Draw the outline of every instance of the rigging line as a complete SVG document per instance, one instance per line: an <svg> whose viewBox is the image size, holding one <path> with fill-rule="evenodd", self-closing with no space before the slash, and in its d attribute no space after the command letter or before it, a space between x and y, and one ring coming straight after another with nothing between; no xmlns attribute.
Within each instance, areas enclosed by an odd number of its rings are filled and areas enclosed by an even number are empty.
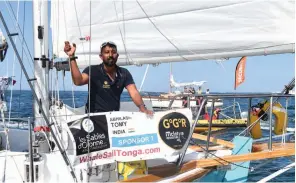
<svg viewBox="0 0 296 183"><path fill-rule="evenodd" d="M88 91L88 118L90 121L90 101L91 95L90 97L91 93L90 91L91 85L91 70L92 68L90 64L91 64L91 55L89 51L89 72ZM90 10L92 10L91 5L91 1L89 1L89 14L90 18L89 25L89 29L90 35L88 36L92 37L91 32L92 34L91 29L92 31L91 22L91 15L92 11ZM88 154L89 156L90 150L89 139L87 139L87 142ZM89 49L91 52L91 41L92 41L90 38L89 43ZM90 161L88 161L87 163L87 167L89 170L90 165ZM89 129L87 132L89 136ZM90 176L89 178L88 176L88 182L89 180Z"/></svg>
<svg viewBox="0 0 296 183"><path fill-rule="evenodd" d="M10 91L10 98L9 111L9 115L8 119L9 121L7 122L10 122L11 114L12 103L13 93L13 87L14 89L13 85L14 87L13 83L13 79L12 78L12 83ZM17 53L14 53L14 57L12 67L12 75L14 78L15 70L16 54ZM19 18L19 4L20 4L19 0L18 0L17 9L17 20L16 24L18 24ZM15 44L16 44L17 41L16 36L14 40Z"/></svg>
<svg viewBox="0 0 296 183"><path fill-rule="evenodd" d="M30 55L31 58L29 59L32 60L32 64L31 62L28 62L28 64L32 72L34 71L33 67L32 66L33 61L32 57L30 53L30 51L28 51ZM12 21L16 21L14 20L13 19L11 13L11 11L8 6L6 1L6 4L8 11L9 16ZM28 59L28 53L26 51L29 50L27 45L26 41L24 41L24 42L26 46L27 50L25 50L26 59L27 57ZM24 36L22 36L23 40L26 40L24 38ZM12 14L13 12L13 10L11 6L10 8L12 9ZM22 32L21 31L19 28L20 31L16 31L18 32ZM23 60L22 61L23 63Z"/></svg>
<svg viewBox="0 0 296 183"><path fill-rule="evenodd" d="M76 110L75 104L75 100L74 85L72 77L71 80L71 85L73 105L74 111ZM67 41L68 39L68 31L67 26L68 25L64 24L65 26L65 31ZM66 22L65 17L66 17L65 12L64 5L64 1L63 3L63 8L64 18L64 22ZM69 65L70 73L72 73L71 65L71 61L69 59ZM59 4L59 0L58 1L58 18L59 16L59 11L60 7ZM59 31L59 20L61 19L58 19L58 33ZM59 47L60 46L57 46L57 50ZM58 42L59 45L59 40ZM58 40L60 39L56 39ZM58 50L57 51L58 53Z"/></svg>
<svg viewBox="0 0 296 183"><path fill-rule="evenodd" d="M117 19L118 25L117 23L120 33L124 48L126 57L126 64L130 64L129 60L129 56L130 56L127 51L125 40L125 35L122 34L121 28L120 26L119 19L116 7L115 1L113 1L113 3ZM125 32L123 33L125 34ZM124 23L124 20L123 21Z"/></svg>
<svg viewBox="0 0 296 183"><path fill-rule="evenodd" d="M6 127L5 120L3 120L5 133L6 139L6 149L4 165L3 171L2 182L5 182L6 180L6 171L7 159L7 155L8 149L10 149L9 139L8 132L8 128ZM12 97L13 85L13 81L12 79L12 84L11 88L12 87L10 91L11 91L9 111L9 119L8 117L9 121L7 122L10 122L11 112ZM19 5L19 2L18 0L17 13L17 22L15 23L18 23ZM14 53L13 69L13 73L14 75L14 70L15 60L16 58ZM2 115L2 119L4 116L4 112L2 108L1 111L1 112L3 116ZM7 76L8 74L8 68L7 69ZM15 40L16 42L16 37ZM8 66L8 64L6 65Z"/></svg>
<svg viewBox="0 0 296 183"><path fill-rule="evenodd" d="M250 125L240 133L237 135L239 136L247 130L253 128L260 120L264 115L261 115L255 122ZM276 101L271 102L273 103L269 105L265 111L264 109L264 114L267 114L267 111L271 110L270 109L270 105L274 106L272 105L275 104L279 99L279 97L278 97L274 100ZM291 82L291 83L294 82L295 82L295 77ZM289 112L287 111L286 111L287 113ZM233 140L232 138L231 142Z"/></svg>
<svg viewBox="0 0 296 183"><path fill-rule="evenodd" d="M215 153L208 152L208 153L217 158L220 159L215 161L219 162L221 165L224 165L223 162L221 162L222 161L226 162L226 163L231 164L235 166L236 166L246 169L250 170L251 172L255 170L254 169L253 167L249 168L251 167L246 167L242 165L234 163L230 161L226 160L222 157L220 157L214 154ZM199 146L205 153L206 151L206 149L202 146L198 144L195 145ZM220 161L219 160L222 160Z"/></svg>
<svg viewBox="0 0 296 183"><path fill-rule="evenodd" d="M60 100L59 87L59 74L57 70L56 73L56 88L57 94L58 98L57 96L59 102Z"/></svg>
<svg viewBox="0 0 296 183"><path fill-rule="evenodd" d="M181 55L180 52L180 51L176 45L172 43L174 42L170 41L172 40L182 46L183 45L178 42L178 41L171 38L171 40L169 39L164 35L156 25L149 17L143 8L137 0L137 2L138 4L142 10L145 14L146 16L153 25L163 36L164 37L177 49L179 56L183 58L188 61L188 59ZM197 55L197 53L189 49L185 49L188 51L196 55ZM212 60L214 59L210 59L205 57L200 57L206 60Z"/></svg>
<svg viewBox="0 0 296 183"><path fill-rule="evenodd" d="M124 41L126 41L126 34L125 23L124 10L124 1L122 0L122 13L123 27Z"/></svg>
<svg viewBox="0 0 296 183"><path fill-rule="evenodd" d="M65 70L63 74L64 74L63 76L63 80L62 78L63 82L63 88L64 92L63 90L64 94L66 93L65 87ZM66 121L68 117L67 112L67 111L66 107L64 107L65 109ZM60 125L61 125L61 124L60 123Z"/></svg>
<svg viewBox="0 0 296 183"><path fill-rule="evenodd" d="M28 46L26 41L24 41L26 47L28 51L30 56L30 61L31 59L33 64L34 60L29 50L30 50ZM14 20L16 20L15 14L14 14L12 6L11 5L9 1L7 4L7 0L5 1L6 3L7 8L9 3L9 6L11 10L14 17ZM19 24L17 24L17 30L18 28L20 35L21 33L21 37L24 39L22 40L26 40L24 38L24 35L21 30ZM10 16L11 17L10 11L8 11Z"/></svg>
<svg viewBox="0 0 296 183"><path fill-rule="evenodd" d="M138 0L137 1L137 3L140 7L146 16L146 17L153 25L160 34L176 49L179 56L187 61L188 61L188 59L181 55L180 52L179 48L166 36L164 35L152 20L151 20L146 12L141 5Z"/></svg>
<svg viewBox="0 0 296 183"><path fill-rule="evenodd" d="M20 82L19 97L19 106L18 111L19 112L20 112L20 102L21 104L20 100L21 101L20 97L21 99L22 87L22 80L23 72L21 68L20 79L19 83ZM24 12L23 19L23 31L25 34L25 28L24 30L25 24L25 23L26 7L25 9L26 5L26 1L24 2L23 11ZM24 50L23 46L24 42L24 38L22 41L22 45L21 48L22 50L21 54L21 58L23 61ZM18 116L19 116L19 114L18 112Z"/></svg>
<svg viewBox="0 0 296 183"><path fill-rule="evenodd" d="M79 23L78 14L76 6L76 0L74 0L74 6L76 17L76 19L79 30L80 37L82 37L82 33L81 28ZM85 59L85 50L83 42L81 45L82 45L83 52L84 54L83 55ZM89 55L90 55L91 51L90 49L89 51ZM90 40L88 41L91 41L91 35L88 36L90 36ZM91 57L89 56L89 60Z"/></svg>
<svg viewBox="0 0 296 183"><path fill-rule="evenodd" d="M21 172L20 171L17 165L13 156L10 156L14 162L14 163L21 178L23 183L25 183L24 179Z"/></svg>
<svg viewBox="0 0 296 183"><path fill-rule="evenodd" d="M149 66L151 65L148 64L145 71L142 81L140 87L139 92L143 91L142 90L143 85L146 78L146 76L148 72Z"/></svg>
<svg viewBox="0 0 296 183"><path fill-rule="evenodd" d="M286 113L284 120L284 125L283 129L286 129L283 131L285 132L287 127L288 120L287 116L288 118L288 102L289 98L287 96L286 101L286 111L287 115ZM286 138L284 134L286 133L284 133L282 135L282 143L286 143Z"/></svg>
<svg viewBox="0 0 296 183"><path fill-rule="evenodd" d="M114 1L114 5L117 18L118 26L120 33L123 43L125 51L126 57L126 64L131 65L130 59L133 62L131 63L135 63L135 62L128 51L127 50L126 43L126 39L125 24L124 16L123 18L124 32L123 35L120 27L119 19L115 3Z"/></svg>

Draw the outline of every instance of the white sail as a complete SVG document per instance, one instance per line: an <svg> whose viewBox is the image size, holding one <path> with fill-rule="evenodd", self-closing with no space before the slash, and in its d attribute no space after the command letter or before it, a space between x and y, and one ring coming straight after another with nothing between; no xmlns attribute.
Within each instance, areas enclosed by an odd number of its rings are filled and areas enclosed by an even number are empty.
<svg viewBox="0 0 296 183"><path fill-rule="evenodd" d="M53 51L58 58L66 58L63 49L65 39L77 45L78 66L83 68L90 64L97 64L101 62L99 57L100 45L106 41L112 41L117 44L120 55L118 65L138 65L152 63L157 63L217 59L246 56L290 53L294 53L295 28L295 2L291 0L276 1L256 0L249 0L207 1L203 0L189 1L163 1L94 1L68 0L66 1L52 1L51 21L53 44Z"/></svg>

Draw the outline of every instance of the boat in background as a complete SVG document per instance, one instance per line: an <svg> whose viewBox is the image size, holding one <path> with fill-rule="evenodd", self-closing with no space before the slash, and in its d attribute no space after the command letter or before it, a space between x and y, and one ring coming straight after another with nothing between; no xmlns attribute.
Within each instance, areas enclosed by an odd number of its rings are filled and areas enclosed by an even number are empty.
<svg viewBox="0 0 296 183"><path fill-rule="evenodd" d="M187 102L187 97L183 97L192 94L190 95L195 95L196 93L201 94L205 94L205 92L201 92L203 91L203 87L206 82L207 81L199 81L179 83L175 82L175 81L172 74L170 76L170 88L169 93L163 93L158 96L153 96L149 95L149 92L145 92L142 98L147 101L151 101L154 110L165 110L169 108L169 106L174 109L183 108L184 108L184 104L188 103ZM199 98L198 96L195 96L191 97L189 102L191 107L195 107L200 105ZM221 99L216 99L214 106L219 107L223 106L223 100ZM206 105L207 108L210 108L212 106L212 102L213 101L209 100ZM208 92L207 92L208 95L210 93ZM173 103L170 102L173 100ZM172 89L177 88L174 90ZM206 90L209 91L209 89Z"/></svg>

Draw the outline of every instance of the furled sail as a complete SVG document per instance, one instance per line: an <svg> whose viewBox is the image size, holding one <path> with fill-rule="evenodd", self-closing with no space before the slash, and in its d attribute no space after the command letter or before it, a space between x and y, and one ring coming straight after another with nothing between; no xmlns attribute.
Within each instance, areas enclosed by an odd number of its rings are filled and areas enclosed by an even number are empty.
<svg viewBox="0 0 296 183"><path fill-rule="evenodd" d="M294 53L295 28L295 8L293 0L272 1L260 0L246 0L208 1L204 0L188 1L131 1L94 1L68 0L66 1L52 1L51 22L53 45L53 51L57 58L66 58L63 48L65 39L77 45L78 66L83 68L90 64L97 64L101 62L99 56L101 44L106 41L114 41L117 45L120 56L117 65L135 65L171 62L220 59L226 58L259 55Z"/></svg>
<svg viewBox="0 0 296 183"><path fill-rule="evenodd" d="M170 78L170 83L171 87L180 88L178 87L193 86L201 86L205 83L207 82L205 81L199 81L187 82L179 83L175 82L174 77L173 79L173 75L171 75Z"/></svg>

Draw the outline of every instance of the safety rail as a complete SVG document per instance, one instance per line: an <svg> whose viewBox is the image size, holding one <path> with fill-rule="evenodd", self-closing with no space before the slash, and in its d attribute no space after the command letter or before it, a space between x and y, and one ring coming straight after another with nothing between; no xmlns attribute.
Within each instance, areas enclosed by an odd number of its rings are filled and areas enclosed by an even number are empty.
<svg viewBox="0 0 296 183"><path fill-rule="evenodd" d="M252 107L251 106L251 100L254 98L269 98L271 106L267 108L264 112L265 114L269 110L270 110L269 115L269 137L268 148L271 152L272 148L272 111L273 101L275 102L280 98L284 98L295 97L295 95L288 94L266 93L254 93L252 94L199 94L195 95L191 94L186 95L186 94L181 95L177 95L172 98L168 107L168 109L171 109L172 104L176 98L182 96L182 97L186 96L189 104L190 104L190 98L194 96L196 97L200 97L200 96L204 97L204 99L201 106L200 107L191 129L190 134L191 136L194 132L194 128L199 118L202 107L204 107L205 103L208 99L212 99L213 101L211 107L211 112L210 119L208 125L208 132L207 137L205 154L205 158L207 158L209 153L210 137L211 135L214 106L215 100L219 98L248 98L249 100L249 107ZM183 161L187 149L187 147L188 149L190 138L185 146L186 147L184 151L177 162L177 167L178 165L179 169ZM248 124L250 124L250 108L248 110ZM252 124L255 124L261 119L263 115L262 115ZM191 106L189 105L188 105L189 108ZM247 129L250 127L249 125ZM273 99L276 98L276 100Z"/></svg>
<svg viewBox="0 0 296 183"><path fill-rule="evenodd" d="M270 93L266 94L259 93L261 94L215 94L193 95L186 95L189 99L193 96L194 96L198 97L203 95L204 99L202 102L201 107L197 108L196 107L197 116L196 116L194 121L189 135L192 136L194 132L194 128L196 125L198 121L199 117L201 113L201 110L209 99L212 99L212 101L210 119L208 125L208 131L206 143L205 153L205 157L207 158L209 153L210 140L212 131L213 111L216 100L222 98L248 98L249 100L249 108L250 110L251 104L251 99L256 98L270 98L270 103L277 100L274 98L288 98L295 97L294 95L288 94L273 94L275 93L269 94ZM269 150L272 150L272 127L271 118L272 112L270 112L269 115L269 146ZM185 145L184 151L177 162L178 167L180 167L183 162L184 156L185 158L186 151L189 145L190 140L189 138ZM24 117L23 117L21 118L10 118L10 120L22 120L24 121L29 119ZM170 105L172 104L176 97L185 96L183 95L178 95L173 97L170 103ZM250 116L250 111L249 109L248 112L248 116ZM58 117L56 116L48 116L48 118L53 117ZM248 125L250 122L250 118L248 118ZM238 101L235 105L239 105ZM264 112L267 113L268 109ZM270 109L272 110L272 104Z"/></svg>

